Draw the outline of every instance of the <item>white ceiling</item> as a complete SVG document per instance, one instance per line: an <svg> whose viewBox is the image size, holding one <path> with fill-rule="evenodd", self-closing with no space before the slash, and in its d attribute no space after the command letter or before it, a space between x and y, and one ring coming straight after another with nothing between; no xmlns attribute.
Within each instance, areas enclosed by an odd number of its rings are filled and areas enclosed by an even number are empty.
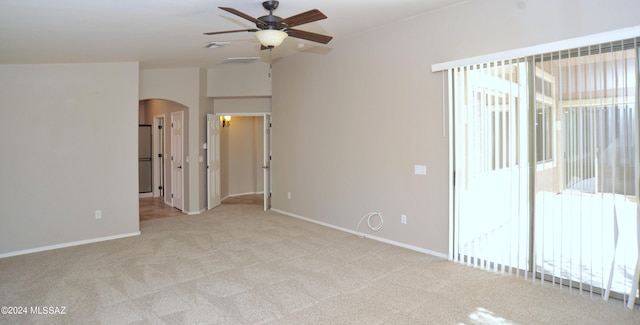
<svg viewBox="0 0 640 325"><path fill-rule="evenodd" d="M204 32L255 28L252 23L218 8L220 6L234 8L254 17L262 16L268 13L261 7L262 0L0 0L0 64L69 63L98 62L122 62L139 61L142 68L212 67L230 57L245 57L260 56L265 60L269 59L269 51L259 51L260 45L251 33L238 33L208 36ZM396 22L404 19L463 1L459 0L281 0L279 7L274 14L284 18L312 9L319 9L329 18L295 28L333 36L333 40L326 45L290 38L272 52L273 58L302 51L330 52L333 45L365 31ZM215 49L204 48L211 41L228 41L230 45Z"/></svg>

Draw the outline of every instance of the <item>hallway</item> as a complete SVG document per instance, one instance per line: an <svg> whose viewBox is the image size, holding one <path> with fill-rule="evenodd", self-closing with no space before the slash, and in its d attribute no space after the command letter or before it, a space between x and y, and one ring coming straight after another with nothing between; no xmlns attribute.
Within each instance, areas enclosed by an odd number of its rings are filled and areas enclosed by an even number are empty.
<svg viewBox="0 0 640 325"><path fill-rule="evenodd" d="M140 221L145 221L145 220L188 215L181 211L164 203L162 196L157 198L139 198L139 211ZM262 194L255 194L253 195L246 195L229 197L222 201L222 204L237 205L262 205L264 198Z"/></svg>

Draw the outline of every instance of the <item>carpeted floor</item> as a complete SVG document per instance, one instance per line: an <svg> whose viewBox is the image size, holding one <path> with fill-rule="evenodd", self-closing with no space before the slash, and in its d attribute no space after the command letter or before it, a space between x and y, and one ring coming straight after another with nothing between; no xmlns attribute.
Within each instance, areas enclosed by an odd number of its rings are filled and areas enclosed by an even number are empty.
<svg viewBox="0 0 640 325"><path fill-rule="evenodd" d="M260 205L233 205L229 204L200 215L163 218L142 221L140 236L0 259L0 306L51 307L65 308L65 315L0 315L0 324L351 324L640 324L640 311L626 309L621 301L604 302L598 297L567 290L462 266L439 258L377 242L271 212L263 212Z"/></svg>

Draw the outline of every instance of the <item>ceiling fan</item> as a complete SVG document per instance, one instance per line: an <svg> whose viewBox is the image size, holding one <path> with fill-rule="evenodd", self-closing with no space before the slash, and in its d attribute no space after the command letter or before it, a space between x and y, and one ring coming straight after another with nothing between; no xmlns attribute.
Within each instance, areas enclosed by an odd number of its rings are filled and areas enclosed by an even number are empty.
<svg viewBox="0 0 640 325"><path fill-rule="evenodd" d="M280 17L273 15L273 11L278 8L279 1L269 0L262 3L263 8L268 10L270 14L257 18L252 17L235 9L227 7L218 7L221 9L240 17L248 20L256 24L256 29L245 29L203 33L206 35L211 35L240 32L254 32L261 44L261 49L272 49L280 45L285 38L289 36L320 43L327 44L333 37L291 28L293 27L328 18L316 8L284 19Z"/></svg>

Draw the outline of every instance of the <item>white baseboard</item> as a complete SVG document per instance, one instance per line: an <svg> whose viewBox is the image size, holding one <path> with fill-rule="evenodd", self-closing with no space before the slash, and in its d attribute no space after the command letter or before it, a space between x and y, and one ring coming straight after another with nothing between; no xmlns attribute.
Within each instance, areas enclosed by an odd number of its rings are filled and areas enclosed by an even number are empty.
<svg viewBox="0 0 640 325"><path fill-rule="evenodd" d="M348 233L349 233L365 238L367 238L381 242L396 246L412 250L426 254L442 258L447 259L449 258L448 254L445 254L429 250L395 241L371 235L340 227L330 224L291 213L284 211L272 208L271 211L299 219L331 228Z"/></svg>
<svg viewBox="0 0 640 325"><path fill-rule="evenodd" d="M139 198L150 198L155 197L152 195L154 194L150 192L148 193L139 193Z"/></svg>
<svg viewBox="0 0 640 325"><path fill-rule="evenodd" d="M206 208L202 209L203 210L193 212L183 211L184 212L188 215L195 215L200 214L206 211L207 209Z"/></svg>
<svg viewBox="0 0 640 325"><path fill-rule="evenodd" d="M251 192L243 193L231 194L226 196L221 199L221 201L224 201L225 199L235 197L249 195L255 195L264 194L264 190L263 192Z"/></svg>
<svg viewBox="0 0 640 325"><path fill-rule="evenodd" d="M141 233L139 230L138 232L104 237L90 239L59 244L47 246L24 250L6 253L0 254L0 258L4 258L9 257L21 255L33 253L45 251L74 246L76 246L104 241L118 239L140 235Z"/></svg>

